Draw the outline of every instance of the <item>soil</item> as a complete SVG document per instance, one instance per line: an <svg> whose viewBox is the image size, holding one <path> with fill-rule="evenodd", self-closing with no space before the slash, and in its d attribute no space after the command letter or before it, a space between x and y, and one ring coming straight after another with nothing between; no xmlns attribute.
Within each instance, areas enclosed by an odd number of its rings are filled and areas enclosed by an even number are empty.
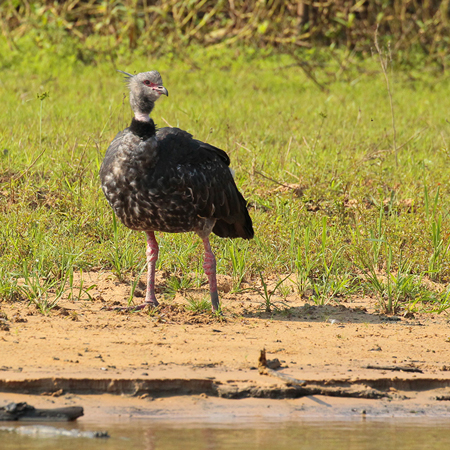
<svg viewBox="0 0 450 450"><path fill-rule="evenodd" d="M206 297L206 286L179 294L156 309L133 312L116 311L108 309L119 305L126 306L132 283L119 281L110 273L92 272L84 275L85 286L96 285L90 292L92 299L74 301L62 300L46 315L26 302L0 303L0 407L7 401L24 399L37 407L74 404L74 398L89 405L96 403L91 398L102 394L105 407L111 414L139 408L153 415L157 400L166 403L156 405L161 415L192 413L194 405L209 404L208 415L215 408L220 412L223 399L246 398L246 415L256 411L255 397L267 402L282 401L277 408L288 415L301 410L304 414L352 412L359 414L371 404L371 410L391 414L411 414L420 411L430 414L448 414L450 395L450 340L449 319L446 314L413 314L389 316L378 313L376 302L370 298L356 298L349 302L316 306L310 299L300 298L292 292L283 299L275 296L271 299L278 308L269 313L264 311L263 298L252 289L236 294L231 292L232 279L221 275L218 281L223 309L223 316L185 310L189 299ZM258 369L258 362L263 348L272 370ZM141 297L143 285L141 281L135 294ZM159 275L158 286L164 286L163 275ZM280 379L279 373L292 378ZM127 401L116 394L126 394ZM324 405L335 405L330 411Z"/></svg>

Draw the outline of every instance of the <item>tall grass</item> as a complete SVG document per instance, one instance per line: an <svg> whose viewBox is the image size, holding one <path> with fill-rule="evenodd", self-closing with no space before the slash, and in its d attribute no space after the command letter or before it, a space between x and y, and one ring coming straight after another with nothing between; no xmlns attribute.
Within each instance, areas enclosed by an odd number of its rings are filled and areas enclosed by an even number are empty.
<svg viewBox="0 0 450 450"><path fill-rule="evenodd" d="M178 126L229 152L238 185L250 203L250 211L255 224L256 238L248 243L212 238L219 273L232 274L236 292L243 279L262 286L265 305L274 303L274 289L263 290L269 276L281 280L288 275L297 283L298 296L311 289L318 304L367 293L386 302L386 309L423 299L436 309L449 301L440 291L450 278L449 227L450 191L446 188L449 177L448 126L443 99L450 90L448 78L425 72L396 70L393 76L397 152L392 152L392 111L385 95L385 82L376 57L355 61L350 57L344 69L340 59L324 59L326 65L313 73L318 81L329 80L324 91L297 64L293 56L192 46L182 60L170 55L155 59L123 55L117 59L121 69L132 71L159 69L171 96L157 103L153 116L158 125ZM127 126L131 116L124 86L110 60L100 59L93 66L76 59L68 60L46 51L28 52L29 36L16 41L24 48L7 52L8 43L0 42L0 55L5 55L0 83L0 224L0 295L14 301L14 279L28 277L33 282L35 259L46 261L41 273L58 272L63 254L77 255L71 268L86 271L93 267L114 270L119 277L135 276L145 260L145 240L141 233L130 232L116 223L99 187L98 171L104 152L116 133ZM191 272L201 272L203 252L196 235L158 235L161 251L158 266L173 275L172 291L191 286ZM413 287L429 277L439 284L434 298ZM396 296L397 288L414 294ZM48 91L44 104L36 95ZM383 282L384 295L375 280Z"/></svg>

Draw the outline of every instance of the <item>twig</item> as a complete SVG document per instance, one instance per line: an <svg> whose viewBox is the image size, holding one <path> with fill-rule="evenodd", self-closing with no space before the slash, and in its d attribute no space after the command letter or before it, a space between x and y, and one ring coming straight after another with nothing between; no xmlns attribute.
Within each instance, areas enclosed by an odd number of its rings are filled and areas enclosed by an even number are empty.
<svg viewBox="0 0 450 450"><path fill-rule="evenodd" d="M316 146L319 139L320 138L323 125L326 118L327 117L326 114L320 113L322 120L314 143L313 147L311 151L313 153L315 153Z"/></svg>
<svg viewBox="0 0 450 450"><path fill-rule="evenodd" d="M255 171L255 174L259 175L268 180L274 183L287 188L293 189L292 187L286 184L280 182L271 178L264 174L258 171Z"/></svg>
<svg viewBox="0 0 450 450"><path fill-rule="evenodd" d="M375 150L371 153L364 156L357 164L379 157L384 153L387 153L392 152L392 149L388 150ZM426 126L415 133L408 138L407 140L397 147L397 151L401 150L406 144L419 135L429 127L427 126Z"/></svg>
<svg viewBox="0 0 450 450"><path fill-rule="evenodd" d="M387 74L386 60L383 60L382 53L378 43L378 25L377 25L374 36L374 41L375 47L379 56L380 63L385 79L388 95L389 96L391 113L393 133L393 143L395 155L396 166L398 167L398 150L396 144L396 131L394 109L392 95L390 87L389 78Z"/></svg>
<svg viewBox="0 0 450 450"><path fill-rule="evenodd" d="M415 133L411 136L403 143L397 148L397 151L401 149L409 142L417 136L427 129L428 129L428 126L424 127L420 130Z"/></svg>
<svg viewBox="0 0 450 450"><path fill-rule="evenodd" d="M406 366L378 366L368 365L365 367L366 369L379 370L397 371L410 372L422 373L424 372L420 369L416 367Z"/></svg>
<svg viewBox="0 0 450 450"><path fill-rule="evenodd" d="M168 125L168 126L172 128L173 126L163 117L160 118Z"/></svg>
<svg viewBox="0 0 450 450"><path fill-rule="evenodd" d="M303 380L300 380L285 374L276 372L276 371L268 367L267 366L267 362L265 349L260 350L260 356L258 362L258 369L260 374L265 375L269 375L280 379L288 383L301 386L306 386L307 382Z"/></svg>
<svg viewBox="0 0 450 450"><path fill-rule="evenodd" d="M45 152L46 150L46 148L44 148L44 149L24 171L18 176L14 178L14 181L16 181L23 177L36 163Z"/></svg>
<svg viewBox="0 0 450 450"><path fill-rule="evenodd" d="M249 149L241 144L239 142L235 141L236 144L250 153L253 153L251 154L255 153L253 152Z"/></svg>
<svg viewBox="0 0 450 450"><path fill-rule="evenodd" d="M283 159L283 169L288 158L291 148L292 141L293 137L291 136L289 140L288 147Z"/></svg>
<svg viewBox="0 0 450 450"><path fill-rule="evenodd" d="M286 169L284 171L289 175L293 177L294 178L295 178L300 182L301 182L301 178L291 172Z"/></svg>
<svg viewBox="0 0 450 450"><path fill-rule="evenodd" d="M325 93L329 93L329 89L325 86L319 82L312 72L312 70L308 63L302 60L299 56L294 53L294 51L287 51L290 55L296 61L296 65L300 67L303 71L306 76L323 92Z"/></svg>
<svg viewBox="0 0 450 450"><path fill-rule="evenodd" d="M305 136L302 137L304 142L311 151L311 148L308 142L307 141Z"/></svg>

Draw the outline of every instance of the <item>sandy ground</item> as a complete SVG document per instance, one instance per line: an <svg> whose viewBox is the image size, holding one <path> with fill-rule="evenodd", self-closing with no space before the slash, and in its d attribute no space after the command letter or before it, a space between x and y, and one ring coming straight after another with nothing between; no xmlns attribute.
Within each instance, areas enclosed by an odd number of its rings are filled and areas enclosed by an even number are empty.
<svg viewBox="0 0 450 450"><path fill-rule="evenodd" d="M357 299L348 303L318 306L293 294L283 300L288 308L272 314L261 312L261 297L255 293L231 294L231 280L223 275L219 280L219 288L222 292L223 316L218 318L208 313L196 313L184 310L185 298L180 295L164 303L159 311L120 312L103 309L118 304L125 305L130 291L130 283L120 283L110 274L97 272L85 275L85 283L97 285L91 292L93 300L63 301L46 316L24 303L0 304L0 406L11 400L25 399L36 406L85 404L87 410L108 416L130 414L138 408L142 414L152 415L156 407L160 414L178 415L218 411L222 414L233 401L217 397L248 398L239 404L243 415L260 414L261 400L249 397L303 397L281 400L266 400L280 415L360 413L368 409L389 414L413 414L419 410L427 414L448 415L450 394L450 333L447 315L384 316L376 312L373 299ZM257 372L258 358L262 349L266 350L268 359L278 359L281 364L278 372L306 382L305 386L335 387L359 391L374 389L385 398L376 400L296 395L285 381ZM192 296L204 296L208 292L204 288L188 293Z"/></svg>

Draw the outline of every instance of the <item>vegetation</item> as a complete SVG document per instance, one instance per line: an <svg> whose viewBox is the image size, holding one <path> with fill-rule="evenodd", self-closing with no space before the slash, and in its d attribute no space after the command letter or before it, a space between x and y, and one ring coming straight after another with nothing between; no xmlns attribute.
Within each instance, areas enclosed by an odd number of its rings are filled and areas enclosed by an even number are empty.
<svg viewBox="0 0 450 450"><path fill-rule="evenodd" d="M324 40L328 47L320 49L297 45L292 52L270 38L272 28L297 2L267 2L272 7L259 11L270 22L263 33L249 27L249 36L259 37L254 46L225 45L225 37L211 41L216 45L198 46L209 39L205 27L214 28L232 2L218 2L214 25L200 20L200 8L189 16L186 1L144 2L134 16L116 2L25 2L22 7L10 0L1 13L4 37L0 41L0 95L3 103L0 112L0 299L12 301L25 297L45 312L62 296L89 297L89 286L73 288L73 273L103 269L112 271L119 279L130 278L134 289L145 266L144 237L117 224L99 186L98 171L105 151L113 136L130 122L131 113L118 68L131 72L159 69L171 96L158 102L153 117L159 126L178 126L229 152L240 188L249 200L257 237L251 242L212 239L219 272L233 276L233 291L239 292L244 279L261 293L262 309L280 308L289 281L299 295L309 294L319 304L359 295L372 295L383 311L394 312L400 308L445 311L449 306L450 291L444 287L450 279L449 224L449 126L445 99L450 93L450 83L444 68L447 55L425 40L428 55L416 49L417 59L439 61L441 66L395 64L404 44L400 39L388 47L381 38L378 47L370 37L375 53L362 58L351 47L368 45L369 34L352 41L357 25L341 28L328 41L318 32L304 41ZM161 246L159 265L173 276L167 287L168 296L200 281L191 274L202 273L202 247L196 235L158 235ZM173 43L172 50L152 38L152 30L143 25L168 5L172 8L165 40ZM437 8L428 26L440 18L433 39L447 26L444 10ZM348 48L333 48L345 30L350 30ZM137 32L121 25L132 16L136 20ZM204 18L216 2L200 2ZM380 19L380 31L389 24L395 32L394 19ZM247 37L236 24L229 36ZM145 58L142 42L156 44ZM312 3L305 2L315 20L320 22ZM336 11L347 2L334 2ZM426 14L424 6L413 14ZM375 9L382 2L369 2ZM424 33L417 42L432 35ZM135 53L126 50L137 45Z"/></svg>
<svg viewBox="0 0 450 450"><path fill-rule="evenodd" d="M59 2L52 0L5 0L0 11L3 32L11 49L17 47L16 39L25 36L31 37L40 48L50 48L69 41L73 51L85 62L91 61L100 55L114 60L125 51L144 49L146 53L158 54L169 49L176 50L193 43L204 45L232 46L238 44L277 49L294 55L297 49L312 48L317 46L336 47L341 46L366 55L371 53L373 46L373 32L378 25L382 35L392 40L395 53L401 60L416 59L418 52L442 67L447 66L450 29L449 1L374 0L370 1L326 0L218 0L74 0ZM98 37L106 37L98 46Z"/></svg>

